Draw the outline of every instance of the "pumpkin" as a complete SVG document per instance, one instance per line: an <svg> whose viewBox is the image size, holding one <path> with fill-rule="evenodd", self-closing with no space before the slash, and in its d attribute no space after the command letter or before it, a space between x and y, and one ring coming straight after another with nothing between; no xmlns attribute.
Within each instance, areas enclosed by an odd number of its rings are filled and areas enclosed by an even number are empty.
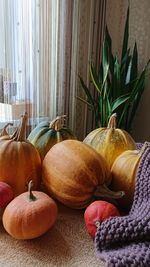
<svg viewBox="0 0 150 267"><path fill-rule="evenodd" d="M0 208L3 209L6 207L9 202L13 199L14 195L13 191L11 187L11 186L4 182L0 182Z"/></svg>
<svg viewBox="0 0 150 267"><path fill-rule="evenodd" d="M41 178L41 161L39 153L36 149L30 142L26 141L25 134L26 125L27 121L27 114L24 114L21 118L20 124L15 132L11 137L9 136L4 138L0 138L0 181L8 183L12 188L15 196L27 190L27 185L31 178L34 182L34 189L38 188Z"/></svg>
<svg viewBox="0 0 150 267"><path fill-rule="evenodd" d="M130 134L128 133L124 130L117 128L116 127L116 113L110 117L107 128L100 128L96 129L89 133L83 141L85 143L90 145L91 146L99 153L105 158L108 164L108 165L110 169L114 161L120 154L126 150L129 150L136 149L136 144Z"/></svg>
<svg viewBox="0 0 150 267"><path fill-rule="evenodd" d="M87 231L89 234L93 239L95 238L95 234L97 229L103 221L111 217L117 216L121 216L120 215L119 211L116 206L109 202L105 201L97 200L90 204L86 209L84 213L84 218Z"/></svg>
<svg viewBox="0 0 150 267"><path fill-rule="evenodd" d="M13 237L17 239L32 239L40 236L50 229L54 224L57 218L58 209L56 204L54 200L45 193L38 191L32 191L32 187L33 183L31 180L29 183L28 192L24 192L12 200L7 206L4 211L2 219L3 225L6 231Z"/></svg>
<svg viewBox="0 0 150 267"><path fill-rule="evenodd" d="M125 194L118 202L126 210L130 208L133 202L134 193L135 189L135 179L140 160L142 155L145 150L147 144L146 142L140 150L128 150L124 152L119 156L116 159L111 169L112 176L112 180L111 189L116 190L122 190L126 193Z"/></svg>
<svg viewBox="0 0 150 267"><path fill-rule="evenodd" d="M73 133L69 128L64 125L64 118L66 117L64 114L63 116L59 116L54 119L51 123L45 121L40 123L32 130L27 139L36 147L40 154L42 161L46 154L51 148L53 145L64 140L69 139L76 139L75 135Z"/></svg>
<svg viewBox="0 0 150 267"><path fill-rule="evenodd" d="M43 182L46 188L50 195L58 200L67 206L73 208L84 208L93 200L94 196L117 198L122 196L122 192L112 192L107 189L106 185L110 184L111 178L109 169L105 160L93 149L89 146L80 141L76 140L65 140L61 142L54 145L49 151L46 155L43 161L42 168L42 176Z"/></svg>

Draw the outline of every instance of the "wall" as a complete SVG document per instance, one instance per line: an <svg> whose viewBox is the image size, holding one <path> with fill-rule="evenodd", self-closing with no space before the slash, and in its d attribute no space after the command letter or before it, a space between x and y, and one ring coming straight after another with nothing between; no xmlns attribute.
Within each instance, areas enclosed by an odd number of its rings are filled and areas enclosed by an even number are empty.
<svg viewBox="0 0 150 267"><path fill-rule="evenodd" d="M130 19L129 26L130 24L129 37L129 47L133 48L132 47L136 39L139 57L139 70L141 70L150 57L150 30L149 32L150 24L150 0L130 0ZM114 52L120 53L121 49L123 32L124 32L124 25L125 21L128 2L127 0L107 0L107 7L106 20L110 34L112 38L113 44L113 48ZM149 141L150 139L150 121L149 117L150 113L150 67L147 80L146 89L143 95L133 123L132 135L136 141L143 142L146 140Z"/></svg>

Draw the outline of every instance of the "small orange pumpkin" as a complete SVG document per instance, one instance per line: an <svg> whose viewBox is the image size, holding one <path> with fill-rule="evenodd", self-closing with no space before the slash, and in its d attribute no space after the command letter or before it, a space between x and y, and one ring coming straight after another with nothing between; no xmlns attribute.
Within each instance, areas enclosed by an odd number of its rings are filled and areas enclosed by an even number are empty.
<svg viewBox="0 0 150 267"><path fill-rule="evenodd" d="M106 159L107 162L110 169L115 160L120 154L126 150L129 150L136 149L136 144L132 138L129 133L128 133L124 130L117 128L116 127L116 113L115 113L110 117L107 128L100 128L96 129L89 133L83 141L85 143L90 145L91 146Z"/></svg>
<svg viewBox="0 0 150 267"><path fill-rule="evenodd" d="M42 192L38 191L31 191L33 183L31 180L29 183L29 191L21 194L12 200L7 206L4 211L2 219L3 225L6 231L13 237L17 239L32 239L40 236L50 229L54 224L57 218L58 210L55 201L46 194Z"/></svg>

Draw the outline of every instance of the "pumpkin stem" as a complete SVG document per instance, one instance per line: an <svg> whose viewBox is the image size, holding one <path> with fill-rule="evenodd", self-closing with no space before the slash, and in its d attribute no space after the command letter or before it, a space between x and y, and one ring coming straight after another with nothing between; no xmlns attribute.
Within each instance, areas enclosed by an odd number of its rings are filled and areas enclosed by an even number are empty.
<svg viewBox="0 0 150 267"><path fill-rule="evenodd" d="M29 194L28 199L30 201L35 201L36 199L37 198L33 195L32 190L33 185L33 181L31 180L28 185L28 190Z"/></svg>
<svg viewBox="0 0 150 267"><path fill-rule="evenodd" d="M51 128L57 131L58 131L63 128L65 119L66 117L66 115L60 115L62 116L58 116L53 120L51 122L49 128Z"/></svg>
<svg viewBox="0 0 150 267"><path fill-rule="evenodd" d="M13 123L7 123L3 128L0 134L0 138L1 137L9 134L8 133L6 130L8 126L13 126Z"/></svg>
<svg viewBox="0 0 150 267"><path fill-rule="evenodd" d="M116 120L117 114L115 113L113 113L110 118L108 124L107 128L110 128L115 129L116 127Z"/></svg>
<svg viewBox="0 0 150 267"><path fill-rule="evenodd" d="M94 196L99 197L104 197L112 199L118 199L122 198L125 194L124 191L119 191L115 192L111 190L104 184L99 186L98 186L94 194Z"/></svg>
<svg viewBox="0 0 150 267"><path fill-rule="evenodd" d="M17 129L14 133L11 138L12 139L15 141L25 141L26 139L26 132L27 116L27 112L25 112L21 117L20 124L17 128Z"/></svg>

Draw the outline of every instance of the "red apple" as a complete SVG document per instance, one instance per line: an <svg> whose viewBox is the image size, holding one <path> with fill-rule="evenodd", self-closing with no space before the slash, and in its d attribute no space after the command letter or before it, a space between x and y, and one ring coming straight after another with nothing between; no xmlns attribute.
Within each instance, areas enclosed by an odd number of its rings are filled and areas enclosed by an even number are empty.
<svg viewBox="0 0 150 267"><path fill-rule="evenodd" d="M93 239L95 238L95 234L98 226L103 221L108 218L116 216L120 216L120 214L117 208L113 204L106 201L97 200L90 204L86 209L84 213L84 218L87 230L90 235Z"/></svg>
<svg viewBox="0 0 150 267"><path fill-rule="evenodd" d="M9 202L14 198L13 190L12 190L11 186L4 182L0 182L0 208L2 208L2 209L6 207Z"/></svg>

